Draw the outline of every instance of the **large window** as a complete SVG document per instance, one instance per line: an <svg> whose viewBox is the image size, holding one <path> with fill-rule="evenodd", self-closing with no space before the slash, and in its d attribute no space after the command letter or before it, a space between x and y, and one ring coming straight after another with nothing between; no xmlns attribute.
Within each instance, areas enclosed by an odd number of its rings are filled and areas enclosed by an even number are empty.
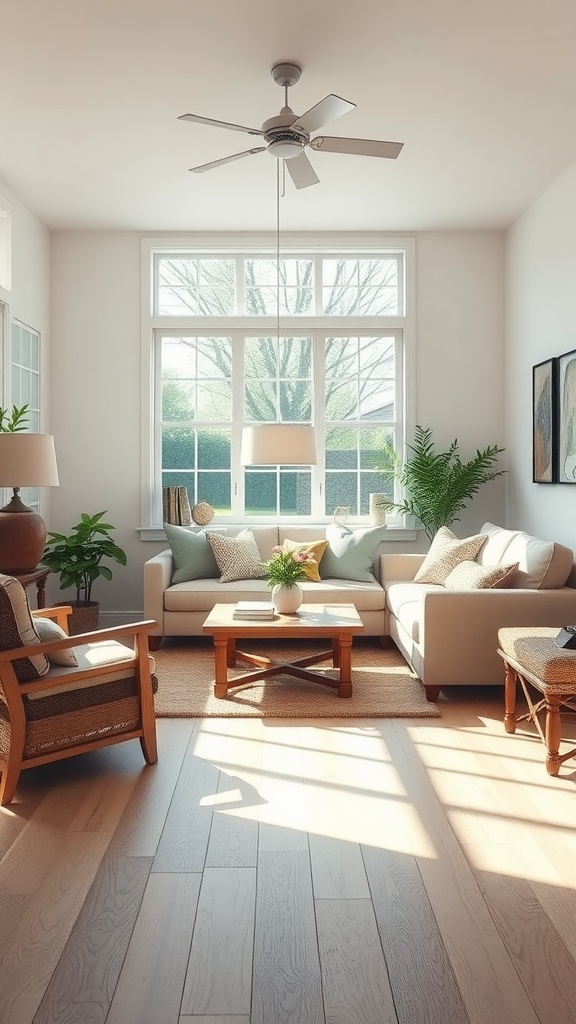
<svg viewBox="0 0 576 1024"><path fill-rule="evenodd" d="M320 522L331 518L337 506L347 506L352 520L368 516L370 492L394 493L380 470L386 446L401 452L405 434L406 262L403 249L382 252L330 253L295 253L277 258L267 253L206 253L155 251L152 263L153 415L151 523L161 523L162 486L186 486L191 504L208 501L219 516L240 521L283 517ZM292 465L240 467L240 441L243 426L277 422L314 424L319 458L318 466Z"/></svg>

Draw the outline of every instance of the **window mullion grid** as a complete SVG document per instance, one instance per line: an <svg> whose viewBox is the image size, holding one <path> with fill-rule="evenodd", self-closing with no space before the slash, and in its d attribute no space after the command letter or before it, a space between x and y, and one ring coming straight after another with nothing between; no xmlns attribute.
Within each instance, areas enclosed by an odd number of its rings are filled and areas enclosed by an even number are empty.
<svg viewBox="0 0 576 1024"><path fill-rule="evenodd" d="M244 517L245 493L245 473L243 468L240 464L240 457L242 430L245 424L244 411L245 370L244 365L245 340L251 333L246 331L230 331L232 342L232 427L231 450L231 506L232 518L238 521Z"/></svg>
<svg viewBox="0 0 576 1024"><path fill-rule="evenodd" d="M311 331L313 345L312 358L312 419L315 429L316 448L318 457L317 465L312 467L312 504L311 513L313 518L322 521L325 517L325 467L326 433L325 403L321 397L325 395L325 360L327 337L327 332L321 331Z"/></svg>
<svg viewBox="0 0 576 1024"><path fill-rule="evenodd" d="M245 284L245 257L237 256L234 261L235 267L235 281L236 303L236 311L238 315L242 316L246 315Z"/></svg>

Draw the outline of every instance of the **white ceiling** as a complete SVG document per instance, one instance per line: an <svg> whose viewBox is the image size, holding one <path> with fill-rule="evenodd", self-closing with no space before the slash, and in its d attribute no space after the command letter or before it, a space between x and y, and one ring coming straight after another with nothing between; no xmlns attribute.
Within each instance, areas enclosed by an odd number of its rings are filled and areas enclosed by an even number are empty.
<svg viewBox="0 0 576 1024"><path fill-rule="evenodd" d="M356 103L358 108L327 126L327 134L402 141L405 147L396 161L307 151L322 182L297 193L289 180L280 218L285 229L348 230L488 229L506 227L576 159L576 3L572 0L281 0L0 0L0 179L52 229L219 230L269 230L275 226L275 159L264 152L196 176L187 168L260 144L250 136L177 120L178 115L189 112L256 127L281 109L284 94L269 75L274 62L294 60L304 68L301 80L290 92L291 105L299 115L331 91Z"/></svg>

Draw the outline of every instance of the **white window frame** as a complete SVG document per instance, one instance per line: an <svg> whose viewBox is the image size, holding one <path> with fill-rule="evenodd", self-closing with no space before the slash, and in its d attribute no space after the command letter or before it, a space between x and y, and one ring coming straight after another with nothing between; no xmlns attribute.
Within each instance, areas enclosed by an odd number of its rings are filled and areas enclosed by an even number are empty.
<svg viewBox="0 0 576 1024"><path fill-rule="evenodd" d="M186 252L205 257L240 253L252 257L276 255L276 238L270 235L231 235L225 237L199 234L166 239L149 237L141 240L142 397L141 424L142 443L141 468L143 482L140 532L143 539L157 540L164 536L161 526L161 496L155 483L155 457L158 441L159 420L154 403L160 399L154 376L156 371L155 346L158 334L193 333L230 335L236 331L263 334L277 332L277 316L259 317L243 315L217 318L156 316L153 304L154 261L157 256L176 255ZM413 436L414 422L415 276L415 244L412 238L348 233L344 235L282 235L281 256L308 258L312 255L358 258L368 258L403 251L406 285L401 316L363 317L357 331L353 329L349 317L296 315L292 318L282 317L280 334L291 332L314 335L315 331L328 330L335 335L402 331L402 366L397 368L399 377L396 437L397 450L404 450L407 439ZM243 475L235 463L233 454L232 487L242 499ZM412 524L399 519L388 519L394 530L412 530ZM258 518L233 515L222 521L258 523ZM313 472L313 487L319 488L325 482L317 467ZM331 521L312 515L309 524ZM350 523L367 523L367 517L355 517ZM320 420L314 417L313 422L320 428Z"/></svg>

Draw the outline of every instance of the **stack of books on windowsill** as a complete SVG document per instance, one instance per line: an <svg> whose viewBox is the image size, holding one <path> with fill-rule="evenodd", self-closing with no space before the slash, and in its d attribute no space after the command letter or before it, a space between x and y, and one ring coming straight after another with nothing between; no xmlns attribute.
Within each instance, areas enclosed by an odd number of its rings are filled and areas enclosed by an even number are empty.
<svg viewBox="0 0 576 1024"><path fill-rule="evenodd" d="M274 619L275 609L273 602L257 601L241 601L236 604L233 614L233 619L240 619L261 620L265 621Z"/></svg>

